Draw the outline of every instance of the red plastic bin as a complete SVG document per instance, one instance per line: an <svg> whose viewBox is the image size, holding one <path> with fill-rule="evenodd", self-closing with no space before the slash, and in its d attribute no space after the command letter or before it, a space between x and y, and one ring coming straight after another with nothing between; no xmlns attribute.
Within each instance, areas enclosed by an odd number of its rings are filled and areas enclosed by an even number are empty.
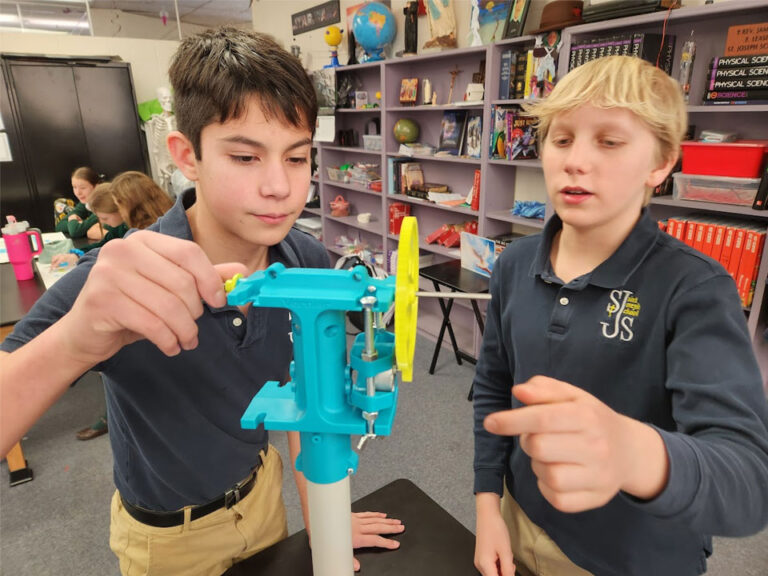
<svg viewBox="0 0 768 576"><path fill-rule="evenodd" d="M682 142L682 172L686 174L733 177L738 178L755 178L760 177L764 156L768 151L768 140L743 140L729 143L712 143L689 141Z"/></svg>

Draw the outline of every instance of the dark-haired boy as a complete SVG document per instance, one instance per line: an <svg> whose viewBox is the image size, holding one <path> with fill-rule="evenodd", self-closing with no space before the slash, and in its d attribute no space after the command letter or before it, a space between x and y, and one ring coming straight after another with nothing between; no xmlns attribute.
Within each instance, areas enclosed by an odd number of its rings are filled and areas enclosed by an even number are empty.
<svg viewBox="0 0 768 576"><path fill-rule="evenodd" d="M317 107L314 90L299 61L265 36L225 27L186 39L180 45L170 69L179 131L168 136L168 147L178 167L197 187L182 194L169 212L146 231L138 231L83 258L80 265L48 291L2 345L0 452L4 453L81 374L93 368L104 373L117 490L112 501L110 544L124 574L220 574L233 564L288 535L281 492L282 465L278 452L269 446L265 430L241 431L238 420L243 408L266 381L285 378L291 357L290 321L286 310L227 306L221 279L239 272L246 275L280 261L287 266L324 267L329 263L323 246L291 227L303 208L310 177L309 160ZM378 534L402 532L401 523L378 514L353 515L353 545L395 548L397 543ZM298 447L297 434L288 434L293 463ZM305 502L304 478L294 470L303 506Z"/></svg>

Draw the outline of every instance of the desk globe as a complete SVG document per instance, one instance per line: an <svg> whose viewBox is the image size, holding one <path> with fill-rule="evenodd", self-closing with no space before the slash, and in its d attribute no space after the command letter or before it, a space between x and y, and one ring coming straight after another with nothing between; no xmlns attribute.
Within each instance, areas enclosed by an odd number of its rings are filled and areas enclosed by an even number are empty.
<svg viewBox="0 0 768 576"><path fill-rule="evenodd" d="M401 144L408 143L412 143L418 140L420 130L418 124L410 118L402 118L397 121L393 127L393 131L396 141Z"/></svg>
<svg viewBox="0 0 768 576"><path fill-rule="evenodd" d="M378 61L383 59L382 52L393 40L396 32L395 19L390 9L385 5L379 2L371 2L359 8L355 14L352 27L355 38L365 51L365 56L361 59L363 62Z"/></svg>

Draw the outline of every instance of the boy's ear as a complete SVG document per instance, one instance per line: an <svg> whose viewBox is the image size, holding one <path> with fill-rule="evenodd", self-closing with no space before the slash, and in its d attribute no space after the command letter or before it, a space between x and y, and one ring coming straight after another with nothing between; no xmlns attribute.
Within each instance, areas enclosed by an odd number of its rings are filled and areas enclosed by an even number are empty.
<svg viewBox="0 0 768 576"><path fill-rule="evenodd" d="M646 187L654 188L660 185L668 175L674 166L677 160L677 157L671 157L664 161L649 173L648 177L645 183Z"/></svg>
<svg viewBox="0 0 768 576"><path fill-rule="evenodd" d="M171 131L167 137L167 147L174 162L188 180L195 181L198 179L197 170L197 161L192 143L184 134L178 131Z"/></svg>

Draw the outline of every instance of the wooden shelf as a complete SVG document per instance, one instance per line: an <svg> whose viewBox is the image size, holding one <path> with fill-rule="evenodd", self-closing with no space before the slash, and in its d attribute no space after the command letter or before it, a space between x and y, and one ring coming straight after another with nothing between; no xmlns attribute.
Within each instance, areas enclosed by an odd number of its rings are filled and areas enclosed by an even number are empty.
<svg viewBox="0 0 768 576"><path fill-rule="evenodd" d="M660 197L653 197L651 201L652 204L702 211L744 216L762 220L768 220L768 211L763 211L753 210L751 207L707 202L677 200L669 196L662 196Z"/></svg>
<svg viewBox="0 0 768 576"><path fill-rule="evenodd" d="M542 168L542 164L541 160L537 159L517 160L495 159L488 160L488 164L492 165L503 166L511 166L538 169L540 170Z"/></svg>
<svg viewBox="0 0 768 576"><path fill-rule="evenodd" d="M458 110L462 109L471 110L484 110L484 105L483 101L469 105L457 104L431 105L400 106L387 108L387 112L423 112L449 110Z"/></svg>
<svg viewBox="0 0 768 576"><path fill-rule="evenodd" d="M379 107L375 108L355 109L348 108L344 108L336 109L336 113L347 114L362 114L379 113L382 109Z"/></svg>
<svg viewBox="0 0 768 576"><path fill-rule="evenodd" d="M334 145L323 145L322 148L327 151L340 151L344 152L353 153L373 155L380 156L382 151L378 150L370 150L359 147L338 146Z"/></svg>
<svg viewBox="0 0 768 576"><path fill-rule="evenodd" d="M519 216L513 215L510 210L497 210L499 211L487 212L485 217L492 219L505 222L527 226L540 229L544 227L545 220L527 218Z"/></svg>
<svg viewBox="0 0 768 576"><path fill-rule="evenodd" d="M380 191L364 188L358 185L340 182L324 179L323 182L324 186L327 186L335 188L339 188L356 192L377 196L381 196L382 194Z"/></svg>
<svg viewBox="0 0 768 576"><path fill-rule="evenodd" d="M387 196L387 199L391 199L395 201L407 203L415 205L424 206L428 208L433 208L450 212L453 212L470 215L476 218L480 214L468 207L460 206L447 206L425 200L402 194L392 194Z"/></svg>
<svg viewBox="0 0 768 576"><path fill-rule="evenodd" d="M479 165L483 161L479 158L472 158L461 156L443 156L421 155L417 155L409 156L400 154L393 152L388 152L387 157L411 158L415 161L430 161L443 162L462 163Z"/></svg>
<svg viewBox="0 0 768 576"><path fill-rule="evenodd" d="M341 217L331 216L326 214L325 217L328 220L334 221L348 226L382 236L383 230L381 221L375 221L367 223L359 223L356 215Z"/></svg>

